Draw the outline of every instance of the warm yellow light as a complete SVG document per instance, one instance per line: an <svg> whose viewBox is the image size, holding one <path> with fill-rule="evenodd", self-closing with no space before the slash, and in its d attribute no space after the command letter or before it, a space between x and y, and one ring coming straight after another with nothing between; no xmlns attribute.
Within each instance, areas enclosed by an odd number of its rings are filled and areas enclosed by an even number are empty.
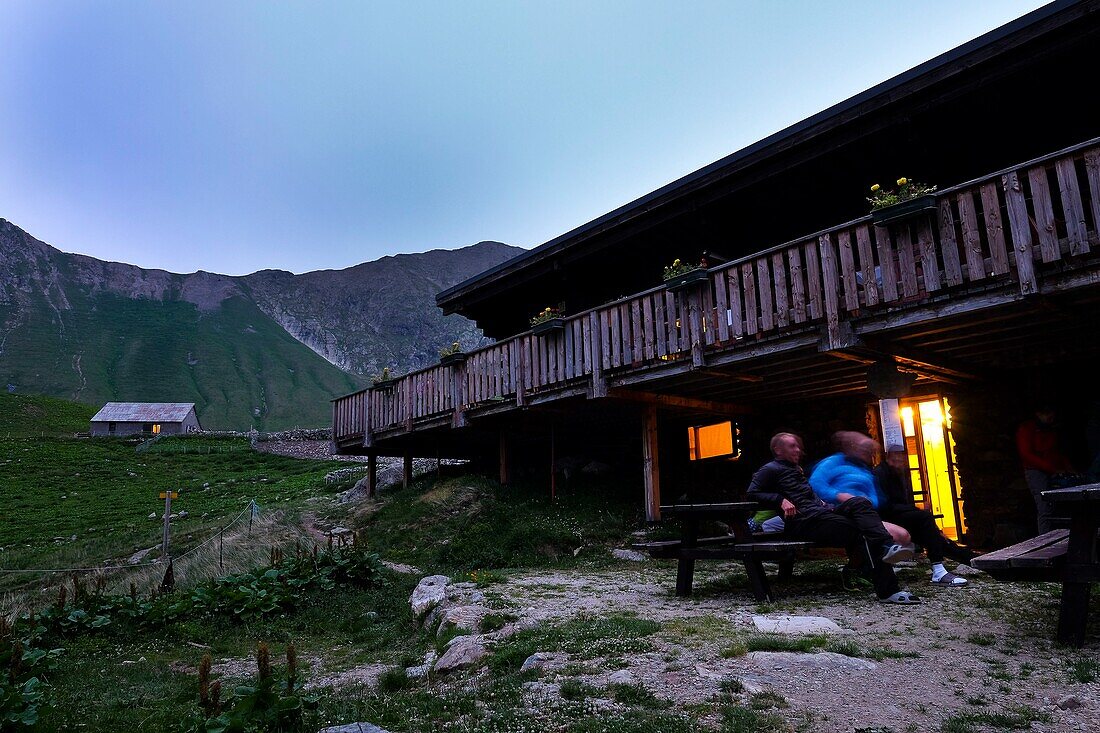
<svg viewBox="0 0 1100 733"><path fill-rule="evenodd" d="M942 426L944 422L943 413L938 400L934 401L920 402L919 407L922 424L929 423L937 423Z"/></svg>
<svg viewBox="0 0 1100 733"><path fill-rule="evenodd" d="M902 423L904 435L907 437L911 437L915 435L914 416L912 406L905 406L900 411L900 415Z"/></svg>
<svg viewBox="0 0 1100 733"><path fill-rule="evenodd" d="M159 424L153 424L152 429L152 433L155 434L159 434L161 431L161 425Z"/></svg>
<svg viewBox="0 0 1100 733"><path fill-rule="evenodd" d="M734 434L734 428L731 421L721 423L688 428L689 452L690 461L715 457L735 455Z"/></svg>

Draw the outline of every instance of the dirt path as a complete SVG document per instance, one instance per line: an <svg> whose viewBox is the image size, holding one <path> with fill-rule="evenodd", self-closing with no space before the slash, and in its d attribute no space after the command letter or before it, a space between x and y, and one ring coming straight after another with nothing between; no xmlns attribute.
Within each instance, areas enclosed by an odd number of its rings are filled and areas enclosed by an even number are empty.
<svg viewBox="0 0 1100 733"><path fill-rule="evenodd" d="M926 600L918 607L888 607L875 603L871 596L840 591L832 581L830 566L816 565L790 591L790 599L763 607L751 602L743 572L734 565L707 564L697 575L697 597L679 600L673 593L674 567L669 563L625 564L621 567L597 573L551 572L518 574L490 589L497 599L523 618L535 620L562 619L580 614L630 613L663 623L655 652L628 658L630 676L658 695L679 704L704 703L718 694L724 680L739 679L746 695L774 690L791 705L781 711L794 723L815 731L938 731L950 715L1003 711L1024 706L1050 716L1051 722L1034 722L1033 731L1100 731L1100 683L1071 682L1070 667L1083 654L1054 646L1051 640L1058 588L1046 585L1001 584L979 575L964 590L927 587L927 567L903 571L903 579ZM841 626L834 640L859 654L764 652L745 653L745 640L757 634L753 615L779 616L784 614L826 617ZM1095 661L1098 647L1094 638L1084 653ZM606 685L607 671L584 681ZM722 652L739 646L740 655L725 658Z"/></svg>

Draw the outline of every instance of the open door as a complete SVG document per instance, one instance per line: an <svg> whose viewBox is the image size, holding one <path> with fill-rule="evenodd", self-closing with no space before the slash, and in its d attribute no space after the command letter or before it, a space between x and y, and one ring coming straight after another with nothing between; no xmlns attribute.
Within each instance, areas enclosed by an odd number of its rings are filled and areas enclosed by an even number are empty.
<svg viewBox="0 0 1100 733"><path fill-rule="evenodd" d="M955 462L954 441L951 430L950 405L945 397L922 397L900 401L900 416L910 468L915 504L937 515L937 524L949 539L961 540L966 531L965 518L961 498L961 487Z"/></svg>

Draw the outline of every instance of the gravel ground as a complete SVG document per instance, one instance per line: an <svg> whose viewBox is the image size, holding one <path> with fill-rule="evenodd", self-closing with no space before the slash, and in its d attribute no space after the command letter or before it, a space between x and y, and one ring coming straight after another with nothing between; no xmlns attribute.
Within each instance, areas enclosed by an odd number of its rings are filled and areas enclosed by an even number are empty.
<svg viewBox="0 0 1100 733"><path fill-rule="evenodd" d="M788 596L776 604L754 604L742 571L734 564L700 563L696 576L697 596L687 600L674 597L674 565L665 562L623 563L623 567L594 573L548 572L518 574L490 588L495 600L527 620L557 620L583 613L629 612L663 623L654 652L627 658L629 675L658 695L679 704L706 703L719 693L721 682L737 677L745 686L743 697L769 690L783 696L791 706L781 712L804 731L938 731L951 714L1004 711L1023 705L1047 714L1052 722L1034 722L1032 731L1100 731L1100 682L1078 683L1069 676L1071 662L1084 658L1100 661L1100 642L1094 634L1082 651L1057 647L1052 641L1059 589L1055 586L999 583L985 576L974 576L966 589L927 587L928 565L902 571L902 578L925 602L915 607L882 606L869 595L842 592L832 576L834 563L800 563L793 583L773 582L775 590ZM875 660L828 653L755 652L723 659L721 652L756 632L751 617L761 613L823 616L841 625L837 640L865 649L884 648L919 656ZM536 688L541 695L565 677L549 672ZM610 670L580 678L593 685L607 685Z"/></svg>

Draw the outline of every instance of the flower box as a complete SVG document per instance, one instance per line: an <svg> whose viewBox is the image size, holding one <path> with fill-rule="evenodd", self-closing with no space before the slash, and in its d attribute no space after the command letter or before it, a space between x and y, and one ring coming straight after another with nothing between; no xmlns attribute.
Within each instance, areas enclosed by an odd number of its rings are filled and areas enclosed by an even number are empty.
<svg viewBox="0 0 1100 733"><path fill-rule="evenodd" d="M439 365L446 366L451 366L463 363L467 360L467 354L463 352L457 352L441 356Z"/></svg>
<svg viewBox="0 0 1100 733"><path fill-rule="evenodd" d="M398 378L390 378L379 380L373 383L370 389L381 391L391 391L397 383Z"/></svg>
<svg viewBox="0 0 1100 733"><path fill-rule="evenodd" d="M665 285L667 289L673 292L693 286L707 281L708 277L708 271L700 267L665 280Z"/></svg>
<svg viewBox="0 0 1100 733"><path fill-rule="evenodd" d="M532 326L531 331L534 336L542 336L552 332L564 330L564 318L560 317L554 317L540 322Z"/></svg>
<svg viewBox="0 0 1100 733"><path fill-rule="evenodd" d="M936 209L936 197L932 194L920 196L889 206L871 211L873 222L882 225L911 218L924 212Z"/></svg>

